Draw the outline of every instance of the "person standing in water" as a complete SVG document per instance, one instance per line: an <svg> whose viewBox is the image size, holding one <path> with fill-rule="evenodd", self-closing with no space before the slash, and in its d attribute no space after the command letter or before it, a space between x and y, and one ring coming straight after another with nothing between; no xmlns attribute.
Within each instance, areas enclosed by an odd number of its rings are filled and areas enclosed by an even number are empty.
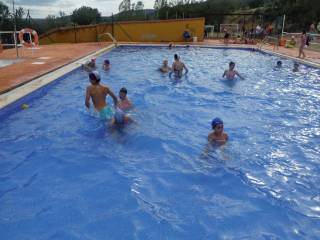
<svg viewBox="0 0 320 240"><path fill-rule="evenodd" d="M225 77L229 80L233 80L236 75L240 77L242 79L244 79L244 77L242 77L235 69L234 71L235 65L235 63L231 61L229 64L229 69L224 71L224 73L222 77L224 78Z"/></svg>
<svg viewBox="0 0 320 240"><path fill-rule="evenodd" d="M211 123L212 129L213 130L208 136L208 141L211 142L215 142L222 145L223 144L225 144L228 140L228 134L223 131L224 130L224 126L223 121L219 118L214 118Z"/></svg>
<svg viewBox="0 0 320 240"><path fill-rule="evenodd" d="M174 63L172 65L172 70L171 68L172 72L170 73L170 77L173 72L175 75L175 77L181 78L183 74L183 69L185 69L185 74L189 73L188 72L188 70L184 63L181 61L180 60L179 56L176 54L174 54Z"/></svg>
<svg viewBox="0 0 320 240"><path fill-rule="evenodd" d="M94 71L89 73L89 80L91 84L91 85L87 87L86 92L85 105L89 110L90 106L90 99L91 99L95 108L99 113L100 117L102 120L111 121L113 118L113 113L114 115L113 109L109 106L107 105L106 98L109 94L112 98L115 106L117 105L117 98L113 92L106 86L105 86L99 83L101 79L99 73L96 71Z"/></svg>

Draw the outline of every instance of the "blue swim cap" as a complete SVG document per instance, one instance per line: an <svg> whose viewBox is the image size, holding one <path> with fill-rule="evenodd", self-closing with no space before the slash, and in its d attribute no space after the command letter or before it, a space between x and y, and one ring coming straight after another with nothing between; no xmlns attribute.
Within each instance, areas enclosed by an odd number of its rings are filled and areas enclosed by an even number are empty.
<svg viewBox="0 0 320 240"><path fill-rule="evenodd" d="M214 118L212 121L211 126L212 124L212 128L215 128L217 125L222 124L223 124L223 121L219 118Z"/></svg>
<svg viewBox="0 0 320 240"><path fill-rule="evenodd" d="M121 109L117 108L114 115L115 122L118 124L124 124L125 114Z"/></svg>
<svg viewBox="0 0 320 240"><path fill-rule="evenodd" d="M106 60L104 60L105 65L106 64L110 64L110 62L107 58Z"/></svg>

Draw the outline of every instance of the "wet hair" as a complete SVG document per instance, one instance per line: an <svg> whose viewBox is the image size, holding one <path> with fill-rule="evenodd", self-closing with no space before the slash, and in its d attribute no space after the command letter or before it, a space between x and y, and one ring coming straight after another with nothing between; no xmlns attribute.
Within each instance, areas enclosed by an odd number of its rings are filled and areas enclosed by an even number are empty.
<svg viewBox="0 0 320 240"><path fill-rule="evenodd" d="M100 81L100 77L99 74L95 71L91 72L89 74L89 79L96 82L97 83L101 82Z"/></svg>
<svg viewBox="0 0 320 240"><path fill-rule="evenodd" d="M174 59L176 60L180 59L179 58L178 54L174 54Z"/></svg>
<svg viewBox="0 0 320 240"><path fill-rule="evenodd" d="M123 87L124 88L121 88L119 92L122 93L128 94L127 93L127 89Z"/></svg>
<svg viewBox="0 0 320 240"><path fill-rule="evenodd" d="M232 61L230 61L229 66L234 65L236 64Z"/></svg>
<svg viewBox="0 0 320 240"><path fill-rule="evenodd" d="M306 34L306 30L303 30L302 33L305 34Z"/></svg>
<svg viewBox="0 0 320 240"><path fill-rule="evenodd" d="M105 61L104 59L104 64L110 64L110 62L107 58Z"/></svg>
<svg viewBox="0 0 320 240"><path fill-rule="evenodd" d="M282 65L282 61L278 60L280 61L277 61L277 64L278 66Z"/></svg>
<svg viewBox="0 0 320 240"><path fill-rule="evenodd" d="M299 63L295 62L294 61L294 66L297 67L299 67Z"/></svg>

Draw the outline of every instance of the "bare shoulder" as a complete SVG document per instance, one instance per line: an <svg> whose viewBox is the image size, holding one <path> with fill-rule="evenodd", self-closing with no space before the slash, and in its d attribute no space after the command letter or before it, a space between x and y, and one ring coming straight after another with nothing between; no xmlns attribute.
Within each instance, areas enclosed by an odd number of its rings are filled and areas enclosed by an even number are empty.
<svg viewBox="0 0 320 240"><path fill-rule="evenodd" d="M208 141L211 141L215 139L215 137L212 131L211 133L209 133L208 137Z"/></svg>
<svg viewBox="0 0 320 240"><path fill-rule="evenodd" d="M224 137L227 141L228 139L229 138L227 133L224 133Z"/></svg>

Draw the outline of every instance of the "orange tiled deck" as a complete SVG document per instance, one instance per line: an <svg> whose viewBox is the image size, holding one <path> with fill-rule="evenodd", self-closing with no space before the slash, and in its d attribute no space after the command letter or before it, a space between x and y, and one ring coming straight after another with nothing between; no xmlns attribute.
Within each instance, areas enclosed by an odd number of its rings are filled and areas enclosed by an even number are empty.
<svg viewBox="0 0 320 240"><path fill-rule="evenodd" d="M0 68L0 94L42 75L85 56L109 45L109 43L81 43L79 44L66 44L44 45L40 46L41 48L37 50L36 49L32 55L32 50L28 49L19 49L19 52L22 58L21 62ZM16 52L14 48L9 50L6 50L0 53L0 59L16 59ZM43 64L31 64L35 62L43 62Z"/></svg>
<svg viewBox="0 0 320 240"><path fill-rule="evenodd" d="M31 50L27 49L23 50L23 61L1 68L0 69L0 94L16 87L33 79L58 68L64 65L74 61L109 45L111 43L82 43L78 44L66 44L44 45L39 50L35 50L33 55ZM307 56L305 60L318 64L320 64L320 53L318 52L306 50L306 54ZM298 53L298 49L289 49L281 47L274 52L283 54L292 57L297 57ZM0 55L0 59L16 59L16 54L15 49L3 51ZM196 44L207 45L222 45L221 40L205 40L204 42ZM229 44L229 46L242 46L240 47L257 46L255 45L249 45ZM273 47L265 45L263 48L273 52ZM45 63L40 65L32 64L34 62L43 62Z"/></svg>

